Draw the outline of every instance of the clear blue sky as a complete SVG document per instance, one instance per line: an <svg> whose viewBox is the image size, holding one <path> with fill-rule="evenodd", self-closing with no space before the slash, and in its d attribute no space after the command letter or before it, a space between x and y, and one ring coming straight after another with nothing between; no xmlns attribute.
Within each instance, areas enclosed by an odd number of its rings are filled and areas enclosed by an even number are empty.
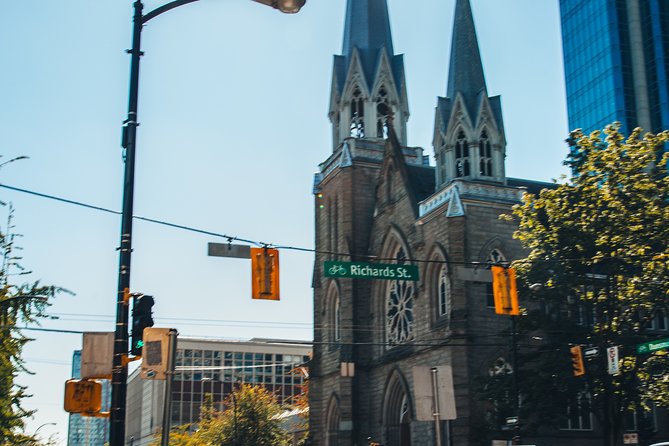
<svg viewBox="0 0 669 446"><path fill-rule="evenodd" d="M333 55L341 52L345 0L309 0L302 12L290 17L248 0L204 0L167 13L144 27L141 77L135 214L201 229L276 244L313 248L312 174L332 150L327 112ZM4 159L25 154L31 159L7 166L0 171L1 183L116 210L120 209L123 168L119 130L126 113L131 26L132 0L23 0L0 2L0 55L4 69L0 73L0 152ZM249 261L206 257L206 242L224 240L136 221L132 269L132 290L156 296L155 325L178 328L181 334L230 338L271 337L311 340L312 254L286 251L281 253L282 302L251 301ZM490 95L501 94L507 138L507 176L548 181L562 174L567 126L557 0L471 0ZM25 278L60 285L77 294L60 296L49 313L60 318L43 322L46 328L112 332L114 323L120 217L0 188L0 200L13 203L26 267L35 273ZM454 0L388 0L396 52L405 54L410 111L408 144L424 147L430 155L436 97L445 94ZM80 335L25 332L36 339L24 350L30 374L19 378L34 396L24 406L39 410L27 426L30 433L45 422L40 435L58 434L65 445L68 415L62 410L64 382L70 377L71 353L82 345ZM147 0L147 12L163 3Z"/></svg>

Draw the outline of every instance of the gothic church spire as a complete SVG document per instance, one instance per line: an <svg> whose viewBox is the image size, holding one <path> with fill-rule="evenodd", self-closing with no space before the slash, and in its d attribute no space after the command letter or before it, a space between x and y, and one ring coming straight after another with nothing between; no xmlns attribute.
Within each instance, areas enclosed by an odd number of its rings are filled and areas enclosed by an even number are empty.
<svg viewBox="0 0 669 446"><path fill-rule="evenodd" d="M382 139L387 136L387 119L393 119L394 126L400 140L406 145L405 125L409 115L406 94L403 57L394 53L388 8L386 0L347 0L344 35L341 56L335 56L330 109L330 118L333 124L333 141L335 150L347 137L362 138L377 138Z"/></svg>
<svg viewBox="0 0 669 446"><path fill-rule="evenodd" d="M348 0L342 52L345 56L351 56L354 47L361 51L369 51L378 50L385 47L390 55L394 55L392 39L387 5L385 0Z"/></svg>
<svg viewBox="0 0 669 446"><path fill-rule="evenodd" d="M471 6L469 0L457 0L454 17L447 91L447 97L454 99L458 91L462 94L468 107L473 110L477 97L483 92L487 92L483 69Z"/></svg>
<svg viewBox="0 0 669 446"><path fill-rule="evenodd" d="M504 164L506 145L503 126L501 103L500 96L488 97L484 74L473 17L470 0L456 0L447 90L447 96L438 98L433 145L437 164L437 186L442 187L457 179L502 183L506 181Z"/></svg>

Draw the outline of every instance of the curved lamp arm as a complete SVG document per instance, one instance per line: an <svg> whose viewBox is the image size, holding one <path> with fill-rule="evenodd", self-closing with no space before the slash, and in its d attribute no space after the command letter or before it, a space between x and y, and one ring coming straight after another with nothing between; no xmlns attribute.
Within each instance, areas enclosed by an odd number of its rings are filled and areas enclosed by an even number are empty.
<svg viewBox="0 0 669 446"><path fill-rule="evenodd" d="M284 13L291 14L299 12L306 2L306 0L252 0L254 1L274 8ZM192 3L199 0L175 0L157 8L142 16L142 24L145 23L159 15L177 7L190 3Z"/></svg>

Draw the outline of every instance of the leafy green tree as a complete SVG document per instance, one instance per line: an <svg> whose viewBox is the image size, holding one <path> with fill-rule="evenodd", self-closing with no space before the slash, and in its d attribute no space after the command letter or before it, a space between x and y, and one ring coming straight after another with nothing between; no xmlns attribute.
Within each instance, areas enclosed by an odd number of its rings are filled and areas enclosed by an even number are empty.
<svg viewBox="0 0 669 446"><path fill-rule="evenodd" d="M669 142L669 132L642 135L638 128L626 140L615 123L604 131L586 135L579 131L571 133L572 152L566 162L573 170L569 181L544 190L538 196L527 194L512 212L519 226L515 235L529 251L527 258L514 262L519 278L521 297L527 306L525 315L519 318L519 348L517 376L521 394L521 424L526 433L540 433L543 428L564 426L588 421L577 417L590 409L605 431L606 445L620 445L625 415L634 410L640 418L652 405L669 407L669 356L665 350L649 354L636 354L636 344L663 337L655 329L669 314L669 179L667 173L667 155L662 152ZM509 375L501 374L484 379L483 395L508 414L511 399ZM569 348L574 345L599 347L599 356L586 361L586 375L573 377ZM615 375L608 374L605 348L619 346L621 371ZM493 409L494 416L505 416Z"/></svg>
<svg viewBox="0 0 669 446"><path fill-rule="evenodd" d="M15 234L12 222L13 210L10 205L6 228L0 230L0 250L2 257L0 271L0 445L38 445L37 439L24 433L26 417L33 415L34 411L25 409L21 401L30 396L27 392L27 388L17 383L16 378L19 372L29 373L21 356L23 347L31 340L23 335L17 328L18 324L37 323L50 303L50 299L63 290L55 286L43 285L38 282L19 284L14 283L13 278L29 273L20 265L21 257L15 253L20 249L16 245L17 234Z"/></svg>
<svg viewBox="0 0 669 446"><path fill-rule="evenodd" d="M275 396L262 386L255 386L243 384L225 400L225 411L215 411L210 396L202 407L199 422L195 425L186 425L173 429L170 434L170 445L183 446L209 445L224 446L285 446L289 444L287 434L281 426L278 416L281 412L281 407L277 402ZM159 445L160 441L156 440L153 445Z"/></svg>

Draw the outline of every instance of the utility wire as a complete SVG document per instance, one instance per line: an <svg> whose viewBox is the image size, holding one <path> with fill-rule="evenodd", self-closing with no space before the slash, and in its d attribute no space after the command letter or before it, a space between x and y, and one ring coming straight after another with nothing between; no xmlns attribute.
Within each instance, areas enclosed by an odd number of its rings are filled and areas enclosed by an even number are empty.
<svg viewBox="0 0 669 446"><path fill-rule="evenodd" d="M229 242L236 241L264 247L312 253L357 259L366 259L370 261L395 261L398 259L378 257L374 255L350 253L322 250L286 245L281 245L252 240L178 224L152 218L139 216L132 216L135 219L183 230L225 239ZM36 196L99 211L121 216L121 212L114 210L52 195L33 191L4 184L0 184L1 188ZM558 262L580 263L615 259L619 260L650 259L667 259L669 255L664 253L619 257L593 258L570 258L535 260L535 262L553 263ZM408 258L404 261L418 263L432 263L454 265L461 265L488 268L495 263L491 262L467 261L456 261L441 259L422 259ZM517 263L526 263L531 261L527 259L513 261ZM503 262L507 265L512 262Z"/></svg>

